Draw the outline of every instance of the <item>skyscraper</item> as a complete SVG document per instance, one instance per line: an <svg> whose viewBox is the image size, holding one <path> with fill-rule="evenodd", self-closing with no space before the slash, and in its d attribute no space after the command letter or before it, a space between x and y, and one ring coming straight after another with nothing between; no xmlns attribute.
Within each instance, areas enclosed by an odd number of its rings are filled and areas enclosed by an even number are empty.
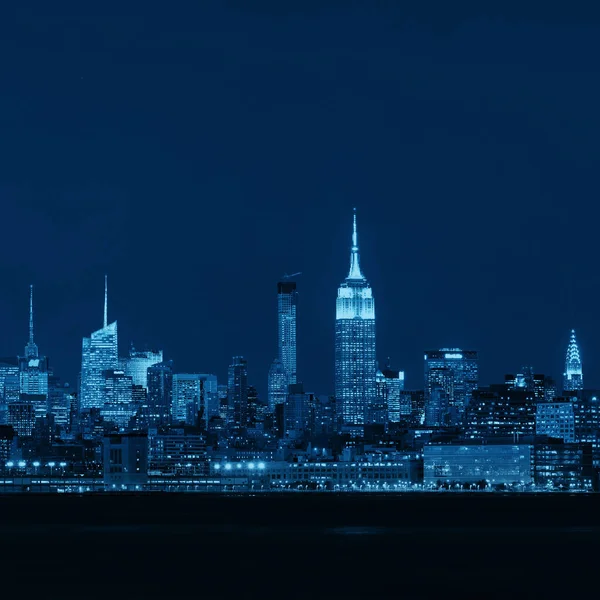
<svg viewBox="0 0 600 600"><path fill-rule="evenodd" d="M247 360L240 356L235 356L233 359L228 371L228 419L232 425L239 427L246 427L247 423L248 399L247 366Z"/></svg>
<svg viewBox="0 0 600 600"><path fill-rule="evenodd" d="M174 423L186 423L192 425L196 424L198 413L202 414L202 419L207 423L212 416L218 416L219 412L217 389L217 376L208 374L174 374L173 380L172 419Z"/></svg>
<svg viewBox="0 0 600 600"><path fill-rule="evenodd" d="M43 396L48 396L48 369L47 358L39 356L38 348L34 341L33 300L33 286L30 286L29 305L29 338L25 348L24 356L19 359L20 394Z"/></svg>
<svg viewBox="0 0 600 600"><path fill-rule="evenodd" d="M8 410L7 405L12 402L18 401L20 393L19 366L19 359L16 357L0 357L0 423L5 424L8 422Z"/></svg>
<svg viewBox="0 0 600 600"><path fill-rule="evenodd" d="M288 386L295 384L297 380L296 352L296 323L297 301L298 296L295 282L290 280L291 276L285 275L283 280L278 282L277 291L277 305L278 321L277 325L278 355L271 365L268 377L268 408L270 412L274 411L276 405L284 403L288 393Z"/></svg>
<svg viewBox="0 0 600 600"><path fill-rule="evenodd" d="M268 408L270 412L274 412L277 404L284 404L287 396L287 387L288 385L286 372L282 363L279 359L275 359L271 365L268 376Z"/></svg>
<svg viewBox="0 0 600 600"><path fill-rule="evenodd" d="M121 431L127 428L131 419L135 414L138 408L133 401L132 390L132 378L126 375L124 371L120 370L109 370L104 372L104 403L101 409L101 414L105 420L115 423Z"/></svg>
<svg viewBox="0 0 600 600"><path fill-rule="evenodd" d="M515 436L515 441L518 441L518 436L535 434L536 400L535 393L524 388L513 388L504 384L490 386L482 389L473 390L472 398L465 410L466 437L470 439L487 439L493 437L506 437Z"/></svg>
<svg viewBox="0 0 600 600"><path fill-rule="evenodd" d="M173 361L166 361L154 365L148 368L147 373L147 377L148 391L147 395L148 413L148 423L150 427L158 427L166 425L171 421L171 411L173 388Z"/></svg>
<svg viewBox="0 0 600 600"><path fill-rule="evenodd" d="M104 323L102 328L92 333L89 338L83 338L82 347L82 359L80 401L80 411L92 408L102 408L104 401L105 380L104 371L118 370L118 352L117 321L108 325L107 298L107 279L105 276L104 319Z"/></svg>
<svg viewBox="0 0 600 600"><path fill-rule="evenodd" d="M132 378L132 384L141 386L147 390L147 372L148 368L163 361L163 350L154 350L136 351L132 344L130 350L129 357L123 360L124 365L123 367L126 374Z"/></svg>
<svg viewBox="0 0 600 600"><path fill-rule="evenodd" d="M396 423L410 416L411 409L410 402L406 402L406 398L402 398L401 393L404 389L404 372L391 369L389 364L382 370L377 369L376 378L376 400L374 406L372 403L369 413L369 422L376 424Z"/></svg>
<svg viewBox="0 0 600 600"><path fill-rule="evenodd" d="M572 330L567 350L565 364L565 370L563 378L563 391L574 391L583 389L583 380L582 365L579 348L576 339L574 330Z"/></svg>
<svg viewBox="0 0 600 600"><path fill-rule="evenodd" d="M291 384L284 407L284 434L286 438L297 439L310 435L312 432L314 421L314 394L304 392L303 383Z"/></svg>
<svg viewBox="0 0 600 600"><path fill-rule="evenodd" d="M426 413L429 402L434 402L437 407L434 411L430 410L431 415L437 411L443 425L461 425L465 409L478 385L478 355L477 351L454 348L443 348L439 350L425 351L425 393Z"/></svg>
<svg viewBox="0 0 600 600"><path fill-rule="evenodd" d="M286 373L287 379L287 385L295 384L297 376L296 325L297 300L298 296L295 282L287 280L278 282L278 359L282 364Z"/></svg>
<svg viewBox="0 0 600 600"><path fill-rule="evenodd" d="M335 393L339 416L343 430L355 435L361 435L366 421L368 407L376 399L376 371L375 318L374 301L371 288L361 271L359 263L359 251L357 237L356 210L354 213L352 243L349 274L339 288L336 304L335 349Z"/></svg>

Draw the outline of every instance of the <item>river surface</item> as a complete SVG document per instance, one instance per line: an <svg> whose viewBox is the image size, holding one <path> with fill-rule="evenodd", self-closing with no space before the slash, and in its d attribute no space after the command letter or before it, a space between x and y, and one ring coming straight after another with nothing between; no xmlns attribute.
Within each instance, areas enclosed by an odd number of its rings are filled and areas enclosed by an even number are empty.
<svg viewBox="0 0 600 600"><path fill-rule="evenodd" d="M27 597L136 598L520 598L596 597L600 579L600 496L495 496L491 494L442 493L394 495L348 494L282 494L250 497L197 494L53 496L31 495L0 497L1 570L4 585L20 587Z"/></svg>

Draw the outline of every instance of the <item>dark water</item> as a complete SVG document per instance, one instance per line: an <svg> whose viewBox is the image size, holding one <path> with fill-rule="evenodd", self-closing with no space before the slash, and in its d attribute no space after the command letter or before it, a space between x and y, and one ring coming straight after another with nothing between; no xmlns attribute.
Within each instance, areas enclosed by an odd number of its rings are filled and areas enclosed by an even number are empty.
<svg viewBox="0 0 600 600"><path fill-rule="evenodd" d="M1 568L4 583L17 582L30 598L42 593L45 597L162 598L500 598L514 597L553 598L596 596L600 577L600 496L493 496L489 494L365 495L293 495L246 497L165 494L158 496L24 496L0 497Z"/></svg>

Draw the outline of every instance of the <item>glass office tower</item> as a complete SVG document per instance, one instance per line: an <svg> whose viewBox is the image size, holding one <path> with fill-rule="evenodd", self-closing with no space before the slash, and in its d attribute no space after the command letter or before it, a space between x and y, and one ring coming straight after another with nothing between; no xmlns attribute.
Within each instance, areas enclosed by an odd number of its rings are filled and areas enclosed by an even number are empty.
<svg viewBox="0 0 600 600"><path fill-rule="evenodd" d="M275 359L271 365L268 376L268 407L270 412L274 412L277 404L284 404L286 400L288 388L288 378L284 367L279 359Z"/></svg>
<svg viewBox="0 0 600 600"><path fill-rule="evenodd" d="M228 423L236 427L246 427L248 419L248 394L247 371L247 360L240 356L234 356L228 371Z"/></svg>
<svg viewBox="0 0 600 600"><path fill-rule="evenodd" d="M105 379L104 372L118 370L118 352L117 321L108 325L107 310L107 281L105 277L104 324L102 328L92 333L89 338L83 338L82 347L81 387L80 392L80 411L92 408L102 408L105 398Z"/></svg>
<svg viewBox="0 0 600 600"><path fill-rule="evenodd" d="M287 379L287 385L296 384L297 372L296 324L297 304L298 295L295 282L291 281L279 281L278 286L278 358L282 364L286 373Z"/></svg>
<svg viewBox="0 0 600 600"><path fill-rule="evenodd" d="M141 386L147 390L148 386L147 377L147 372L148 368L156 364L163 362L163 350L150 350L138 351L132 346L129 353L129 357L124 360L124 370L126 374L132 378L133 385Z"/></svg>
<svg viewBox="0 0 600 600"><path fill-rule="evenodd" d="M460 425L466 408L472 396L473 392L478 386L478 351L453 348L425 351L425 395L426 411L432 416L429 418L438 420L440 425ZM434 412L437 416L433 417Z"/></svg>

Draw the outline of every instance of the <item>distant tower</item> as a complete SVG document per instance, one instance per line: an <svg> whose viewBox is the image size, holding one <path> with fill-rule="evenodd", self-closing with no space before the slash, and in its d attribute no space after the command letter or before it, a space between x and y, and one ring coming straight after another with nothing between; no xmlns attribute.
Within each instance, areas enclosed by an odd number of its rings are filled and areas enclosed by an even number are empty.
<svg viewBox="0 0 600 600"><path fill-rule="evenodd" d="M248 414L248 394L247 371L247 360L240 356L236 356L229 367L228 374L228 419L231 425L238 427L246 427Z"/></svg>
<svg viewBox="0 0 600 600"><path fill-rule="evenodd" d="M271 365L268 376L268 407L270 412L274 412L277 404L284 404L286 400L288 388L286 371L283 365L279 359L275 359Z"/></svg>
<svg viewBox="0 0 600 600"><path fill-rule="evenodd" d="M104 313L103 318L104 326L91 334L90 338L83 338L82 347L82 359L80 401L80 409L84 410L95 407L102 408L105 400L105 382L104 371L118 370L118 350L117 321L108 325L108 318L107 305L108 301L107 290L107 279L105 275Z"/></svg>
<svg viewBox="0 0 600 600"><path fill-rule="evenodd" d="M147 368L147 382L148 390L147 394L148 412L148 425L151 427L160 427L169 424L171 418L173 391L173 361L169 360L151 366Z"/></svg>
<svg viewBox="0 0 600 600"><path fill-rule="evenodd" d="M343 430L355 435L361 435L367 416L368 407L376 400L376 373L375 318L374 301L371 288L361 271L359 263L359 251L357 237L356 210L354 212L352 243L349 274L339 288L336 305L335 348L335 397L339 407L338 412Z"/></svg>
<svg viewBox="0 0 600 600"><path fill-rule="evenodd" d="M163 361L163 350L150 350L138 351L131 345L129 357L123 360L123 367L126 374L131 377L134 385L141 386L147 390L148 386L147 379L147 372L148 368Z"/></svg>
<svg viewBox="0 0 600 600"><path fill-rule="evenodd" d="M217 389L217 376L209 374L173 374L172 411L172 423L180 423L184 422L189 425L197 425L199 413L203 421L207 424L211 417L218 416L219 412Z"/></svg>
<svg viewBox="0 0 600 600"><path fill-rule="evenodd" d="M296 324L297 302L298 295L296 287L296 282L287 280L278 282L278 359L283 364L287 377L287 385L296 384L297 370L296 358L297 354L296 345Z"/></svg>
<svg viewBox="0 0 600 600"><path fill-rule="evenodd" d="M426 412L429 416L425 418L428 425L432 425L436 423L445 425L456 426L461 424L466 408L471 400L473 393L478 387L478 352L474 350L465 350L458 348L444 348L437 350L429 350L425 352L424 361L424 377Z"/></svg>
<svg viewBox="0 0 600 600"><path fill-rule="evenodd" d="M565 370L563 378L563 391L574 391L583 389L583 380L582 365L579 348L576 339L574 330L572 330L567 350L565 364Z"/></svg>
<svg viewBox="0 0 600 600"><path fill-rule="evenodd" d="M48 361L46 357L40 357L38 348L34 341L33 300L33 286L30 284L29 305L29 335L28 342L25 347L24 356L19 359L19 393L32 396L47 398L49 387ZM39 400L40 406L36 408L36 412L40 415L44 416L47 411L45 405L45 401Z"/></svg>
<svg viewBox="0 0 600 600"><path fill-rule="evenodd" d="M30 285L29 310L29 340L25 348L25 358L29 359L33 358L34 359L38 358L39 355L37 346L34 342L34 332L33 309L33 285Z"/></svg>

